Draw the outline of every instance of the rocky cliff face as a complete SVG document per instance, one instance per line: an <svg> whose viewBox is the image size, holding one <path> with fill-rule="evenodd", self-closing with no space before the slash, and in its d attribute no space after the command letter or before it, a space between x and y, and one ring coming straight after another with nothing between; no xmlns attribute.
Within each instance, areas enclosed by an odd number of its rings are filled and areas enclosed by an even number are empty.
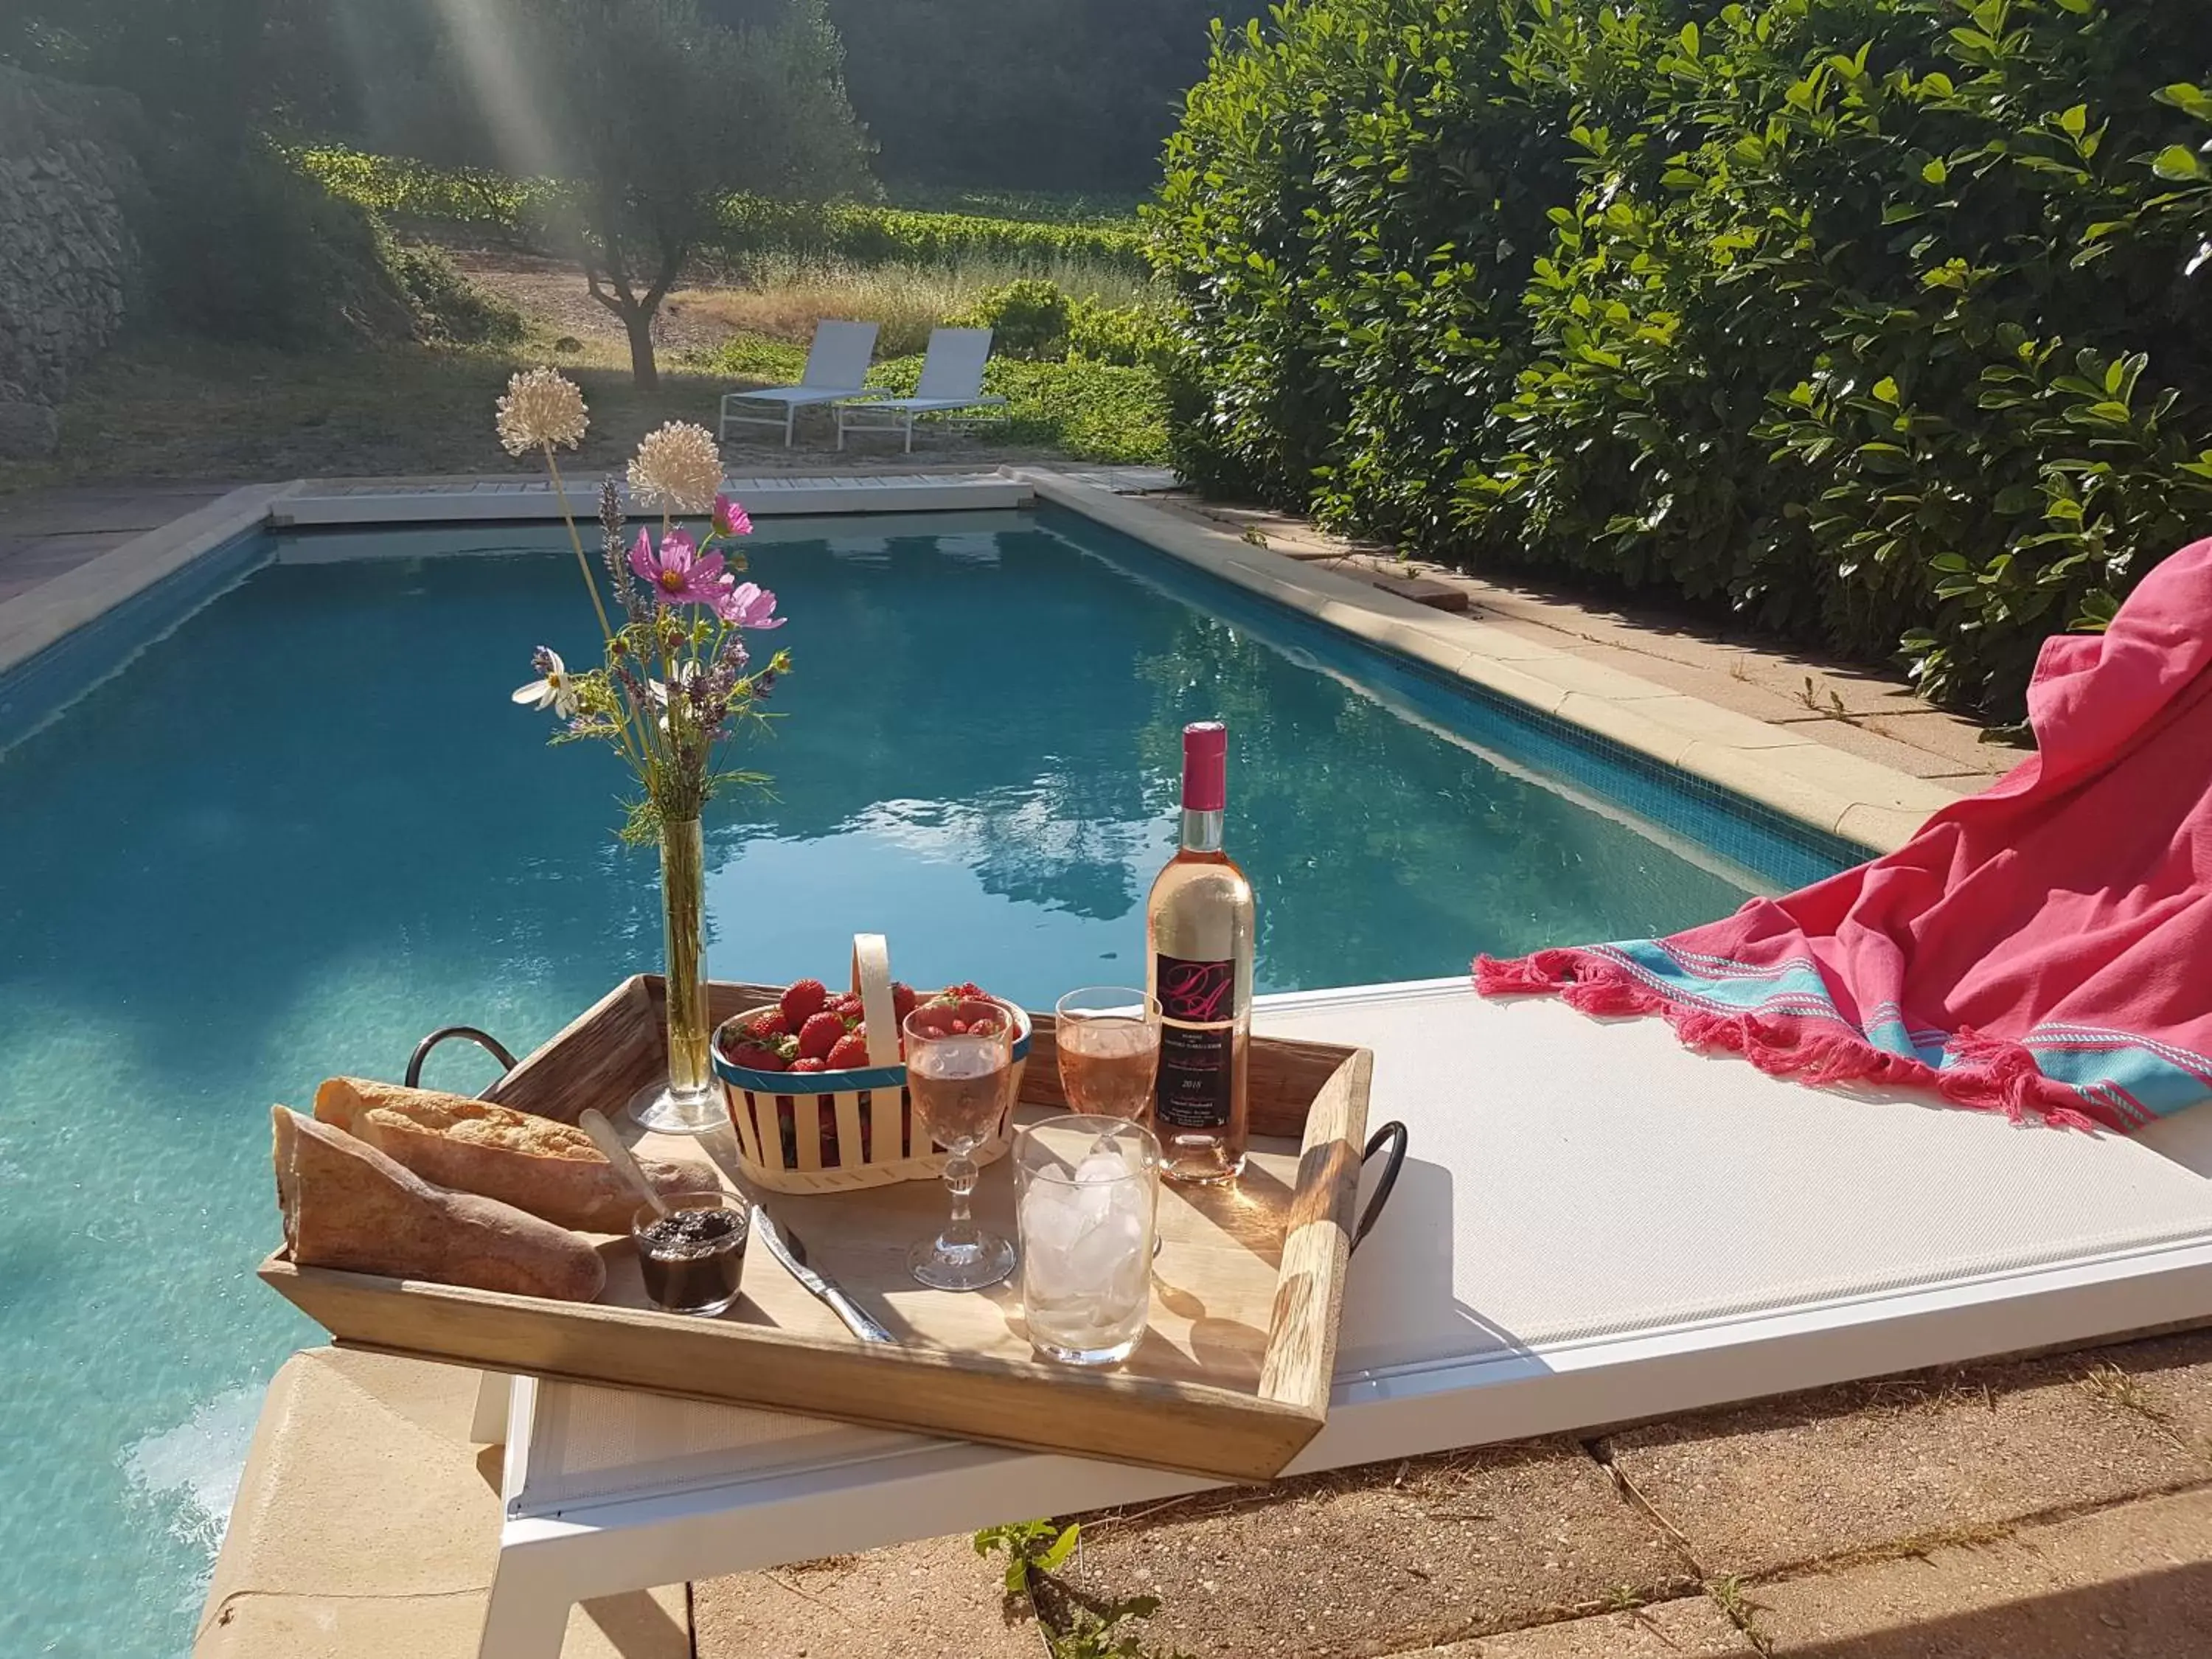
<svg viewBox="0 0 2212 1659"><path fill-rule="evenodd" d="M136 273L137 254L125 220L125 205L139 187L137 172L122 133L133 114L117 97L35 77L0 64L0 457L36 457L52 453L58 437L57 408L71 375L113 337L122 323Z"/></svg>

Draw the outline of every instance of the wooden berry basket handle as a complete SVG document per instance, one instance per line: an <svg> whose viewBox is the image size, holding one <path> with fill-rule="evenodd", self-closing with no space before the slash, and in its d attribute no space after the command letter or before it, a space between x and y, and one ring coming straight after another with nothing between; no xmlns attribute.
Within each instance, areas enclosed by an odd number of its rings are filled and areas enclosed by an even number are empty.
<svg viewBox="0 0 2212 1659"><path fill-rule="evenodd" d="M853 992L861 999L870 1066L898 1066L900 1035L892 989L886 938L881 934L864 933L854 937L852 961Z"/></svg>

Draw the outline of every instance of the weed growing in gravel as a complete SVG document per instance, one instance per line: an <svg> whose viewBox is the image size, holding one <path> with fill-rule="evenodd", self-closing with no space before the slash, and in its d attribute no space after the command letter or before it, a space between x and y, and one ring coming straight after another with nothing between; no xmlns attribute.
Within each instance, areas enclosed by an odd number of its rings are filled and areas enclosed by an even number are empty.
<svg viewBox="0 0 2212 1659"><path fill-rule="evenodd" d="M979 1555L1003 1554L1006 1559L1003 1582L1008 1598L1026 1597L1045 1634L1054 1659L1192 1659L1179 1650L1152 1647L1131 1625L1150 1618L1161 1606L1158 1597L1142 1595L1107 1601L1086 1595L1079 1598L1052 1575L1076 1554L1082 1536L1079 1522L1061 1527L1048 1519L988 1527L974 1534L973 1546Z"/></svg>
<svg viewBox="0 0 2212 1659"><path fill-rule="evenodd" d="M1771 1641L1757 1627L1756 1614L1762 1608L1752 1598L1740 1578L1733 1575L1707 1582L1705 1590L1760 1655L1771 1652Z"/></svg>

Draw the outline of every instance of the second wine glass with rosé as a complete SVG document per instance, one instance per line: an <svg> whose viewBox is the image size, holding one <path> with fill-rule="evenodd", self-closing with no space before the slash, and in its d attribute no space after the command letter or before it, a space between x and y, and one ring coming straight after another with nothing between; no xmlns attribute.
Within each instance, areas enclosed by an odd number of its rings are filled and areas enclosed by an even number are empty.
<svg viewBox="0 0 2212 1659"><path fill-rule="evenodd" d="M946 1291L980 1290L1008 1278L1015 1263L1012 1243L979 1226L971 1217L970 1200L979 1174L972 1152L993 1135L1012 1104L1013 1018L1008 1008L986 999L933 1001L915 1010L903 1022L908 1095L919 1125L928 1138L951 1155L942 1171L951 1196L951 1215L942 1232L916 1243L908 1253L909 1272L919 1283Z"/></svg>
<svg viewBox="0 0 2212 1659"><path fill-rule="evenodd" d="M1070 1112L1143 1121L1151 1109L1160 1053L1160 1008L1157 1000L1142 989L1123 987L1089 987L1067 993L1055 1005L1055 1038L1060 1083Z"/></svg>

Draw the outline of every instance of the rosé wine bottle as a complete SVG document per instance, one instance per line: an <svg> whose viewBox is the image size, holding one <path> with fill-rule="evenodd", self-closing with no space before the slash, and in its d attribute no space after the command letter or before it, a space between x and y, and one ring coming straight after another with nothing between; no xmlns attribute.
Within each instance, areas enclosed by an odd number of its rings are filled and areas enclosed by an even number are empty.
<svg viewBox="0 0 2212 1659"><path fill-rule="evenodd" d="M1147 904L1148 988L1161 1008L1161 1040L1152 1115L1168 1179L1206 1184L1233 1180L1243 1169L1249 1137L1247 1088L1255 922L1254 892L1243 873L1223 850L1227 729L1216 721L1185 727L1181 846L1152 885Z"/></svg>

